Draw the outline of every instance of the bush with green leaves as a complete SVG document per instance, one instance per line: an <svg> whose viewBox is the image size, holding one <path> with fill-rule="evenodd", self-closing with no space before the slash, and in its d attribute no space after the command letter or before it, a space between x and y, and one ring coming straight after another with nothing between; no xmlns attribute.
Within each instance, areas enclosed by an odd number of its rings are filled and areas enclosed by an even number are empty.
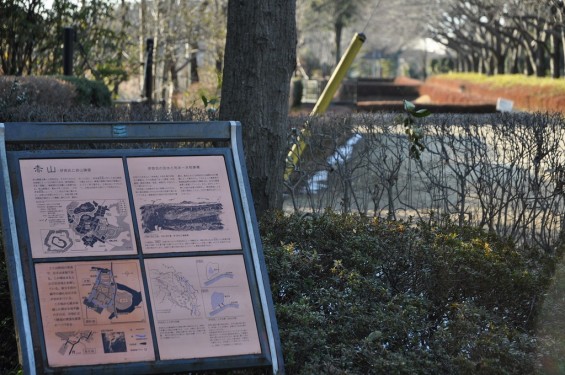
<svg viewBox="0 0 565 375"><path fill-rule="evenodd" d="M76 104L81 105L90 105L98 107L110 106L112 103L111 93L105 84L101 81L91 80L82 77L62 76L60 78L71 83L71 84L75 86L77 94Z"/></svg>
<svg viewBox="0 0 565 375"><path fill-rule="evenodd" d="M288 374L495 374L528 374L538 372L534 323L557 258L535 249L518 248L511 242L472 227L455 225L444 219L418 223L389 221L375 218L327 212L319 216L284 215L279 212L265 218L261 228Z"/></svg>

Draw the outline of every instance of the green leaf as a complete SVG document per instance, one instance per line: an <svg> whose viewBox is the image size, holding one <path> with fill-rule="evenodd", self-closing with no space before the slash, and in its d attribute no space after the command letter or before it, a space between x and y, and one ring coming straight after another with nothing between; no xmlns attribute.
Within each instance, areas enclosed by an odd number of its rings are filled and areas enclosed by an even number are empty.
<svg viewBox="0 0 565 375"><path fill-rule="evenodd" d="M381 331L373 331L366 338L368 342L373 342L379 340L383 335Z"/></svg>
<svg viewBox="0 0 565 375"><path fill-rule="evenodd" d="M205 108L206 107L207 107L209 102L208 101L208 100L205 95L202 95L201 98Z"/></svg>
<svg viewBox="0 0 565 375"><path fill-rule="evenodd" d="M428 109L421 109L417 111L413 113L412 113L415 117L419 118L426 117L432 114L431 113Z"/></svg>
<svg viewBox="0 0 565 375"><path fill-rule="evenodd" d="M415 105L411 102L406 100L404 100L404 107L405 111L407 111L411 113L416 109Z"/></svg>

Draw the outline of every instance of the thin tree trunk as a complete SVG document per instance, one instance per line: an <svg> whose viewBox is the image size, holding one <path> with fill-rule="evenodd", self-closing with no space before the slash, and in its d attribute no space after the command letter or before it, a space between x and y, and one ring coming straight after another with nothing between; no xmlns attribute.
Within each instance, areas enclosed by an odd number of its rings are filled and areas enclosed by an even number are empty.
<svg viewBox="0 0 565 375"><path fill-rule="evenodd" d="M197 52L193 52L198 49L198 45L196 44L190 44L191 53L190 54L190 77L191 85L200 81L198 71L198 69Z"/></svg>
<svg viewBox="0 0 565 375"><path fill-rule="evenodd" d="M144 84L145 66L144 66L146 62L144 61L145 57L146 30L147 16L147 7L146 0L141 0L139 7L140 26L139 35L139 53L140 69L139 73L140 79L140 88L141 96L144 96L145 91Z"/></svg>
<svg viewBox="0 0 565 375"><path fill-rule="evenodd" d="M560 63L561 56L560 49L560 41L556 34L552 33L550 37L551 44L552 46L552 50L550 64L552 78L560 78L560 72L561 68Z"/></svg>
<svg viewBox="0 0 565 375"><path fill-rule="evenodd" d="M343 25L341 22L337 22L336 21L334 31L335 29L335 35L336 55L336 68L341 58L341 38L343 29Z"/></svg>

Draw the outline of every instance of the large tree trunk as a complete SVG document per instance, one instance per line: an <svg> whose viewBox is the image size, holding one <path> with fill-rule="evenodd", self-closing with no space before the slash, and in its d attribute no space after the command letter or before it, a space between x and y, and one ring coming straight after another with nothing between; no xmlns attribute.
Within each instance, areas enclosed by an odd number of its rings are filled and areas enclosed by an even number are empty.
<svg viewBox="0 0 565 375"><path fill-rule="evenodd" d="M283 173L285 164L288 105L290 81L296 62L295 0L230 0L228 4L228 20L220 114L220 119L241 121L243 129L244 147L252 192L257 213L260 218L270 208L282 208Z"/></svg>

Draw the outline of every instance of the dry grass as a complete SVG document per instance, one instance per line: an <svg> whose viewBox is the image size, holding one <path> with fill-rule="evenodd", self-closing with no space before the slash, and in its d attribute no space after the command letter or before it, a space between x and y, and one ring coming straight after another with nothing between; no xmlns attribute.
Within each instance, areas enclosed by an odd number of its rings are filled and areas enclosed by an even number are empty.
<svg viewBox="0 0 565 375"><path fill-rule="evenodd" d="M565 80L546 78L531 77L523 75L501 75L489 76L473 73L452 73L430 77L421 88L421 95L428 95L433 103L453 103L472 104L495 103L499 97L512 100L516 109L524 111L556 112L565 113Z"/></svg>

